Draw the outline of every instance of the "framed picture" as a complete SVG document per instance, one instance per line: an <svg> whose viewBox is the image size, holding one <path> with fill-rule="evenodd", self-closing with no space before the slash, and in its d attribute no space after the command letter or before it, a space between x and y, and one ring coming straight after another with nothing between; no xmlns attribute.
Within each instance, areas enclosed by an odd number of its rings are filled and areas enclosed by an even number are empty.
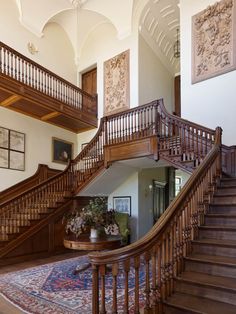
<svg viewBox="0 0 236 314"><path fill-rule="evenodd" d="M55 162L63 164L67 164L73 157L73 143L53 137L52 140L52 161Z"/></svg>
<svg viewBox="0 0 236 314"><path fill-rule="evenodd" d="M8 129L6 128L0 127L0 168L4 168L22 171L26 170L25 169L25 134L17 131Z"/></svg>
<svg viewBox="0 0 236 314"><path fill-rule="evenodd" d="M12 130L10 130L10 150L18 151L23 152L24 152L25 148L25 135L26 134L22 133Z"/></svg>
<svg viewBox="0 0 236 314"><path fill-rule="evenodd" d="M131 197L129 196L121 196L117 197L113 197L113 207L116 211L124 213L128 213L130 217L131 215Z"/></svg>
<svg viewBox="0 0 236 314"><path fill-rule="evenodd" d="M1 127L0 128L0 147L3 148L7 148L8 150L9 146L9 129L8 129Z"/></svg>

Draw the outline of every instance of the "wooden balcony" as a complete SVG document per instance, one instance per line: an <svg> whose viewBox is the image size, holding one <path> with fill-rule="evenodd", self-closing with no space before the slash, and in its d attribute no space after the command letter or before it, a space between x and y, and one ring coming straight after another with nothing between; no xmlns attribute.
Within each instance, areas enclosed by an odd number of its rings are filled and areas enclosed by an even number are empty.
<svg viewBox="0 0 236 314"><path fill-rule="evenodd" d="M0 43L0 106L10 109L54 125L64 128L73 132L77 133L97 127L97 97L90 95L74 85L46 69L1 42Z"/></svg>

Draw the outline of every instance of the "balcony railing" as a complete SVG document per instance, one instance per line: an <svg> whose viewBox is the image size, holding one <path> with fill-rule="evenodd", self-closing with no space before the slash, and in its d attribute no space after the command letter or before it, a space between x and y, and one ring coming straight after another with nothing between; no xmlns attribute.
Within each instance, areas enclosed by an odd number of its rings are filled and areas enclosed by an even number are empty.
<svg viewBox="0 0 236 314"><path fill-rule="evenodd" d="M1 42L0 43L0 74L10 77L48 96L76 109L84 111L97 116L97 97L89 94L79 88L33 61L13 49Z"/></svg>

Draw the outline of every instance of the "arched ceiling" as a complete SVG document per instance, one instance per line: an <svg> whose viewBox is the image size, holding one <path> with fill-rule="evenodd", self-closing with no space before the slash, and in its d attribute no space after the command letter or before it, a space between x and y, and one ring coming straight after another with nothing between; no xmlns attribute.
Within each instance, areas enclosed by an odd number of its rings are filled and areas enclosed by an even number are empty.
<svg viewBox="0 0 236 314"><path fill-rule="evenodd" d="M174 57L174 44L177 38L177 31L180 27L179 20L179 0L149 0L145 6L140 17L139 24L139 29L140 33L155 52L168 69L174 74L179 72L179 59Z"/></svg>
<svg viewBox="0 0 236 314"><path fill-rule="evenodd" d="M139 27L139 32L144 39L155 52L162 62L169 70L173 74L179 72L179 59L174 58L173 53L173 46L176 39L176 29L179 28L179 8L178 6L179 0L82 0L46 0L34 1L34 5L32 9L32 0L15 0L20 12L20 22L38 36L43 36L43 30L48 22L57 22L65 31L70 39L75 51L75 55L79 55L80 50L84 42L90 33L94 28L102 23L111 23L115 28L117 32L117 36L121 39L131 34L132 30L132 26ZM134 22L134 12L139 10L137 26Z"/></svg>

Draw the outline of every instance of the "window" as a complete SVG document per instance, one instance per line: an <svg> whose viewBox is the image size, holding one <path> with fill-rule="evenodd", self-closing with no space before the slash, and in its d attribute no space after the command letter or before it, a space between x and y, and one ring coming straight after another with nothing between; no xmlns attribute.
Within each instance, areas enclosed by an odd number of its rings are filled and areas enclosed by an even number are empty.
<svg viewBox="0 0 236 314"><path fill-rule="evenodd" d="M175 196L177 196L181 189L182 183L182 178L177 176L175 178Z"/></svg>

